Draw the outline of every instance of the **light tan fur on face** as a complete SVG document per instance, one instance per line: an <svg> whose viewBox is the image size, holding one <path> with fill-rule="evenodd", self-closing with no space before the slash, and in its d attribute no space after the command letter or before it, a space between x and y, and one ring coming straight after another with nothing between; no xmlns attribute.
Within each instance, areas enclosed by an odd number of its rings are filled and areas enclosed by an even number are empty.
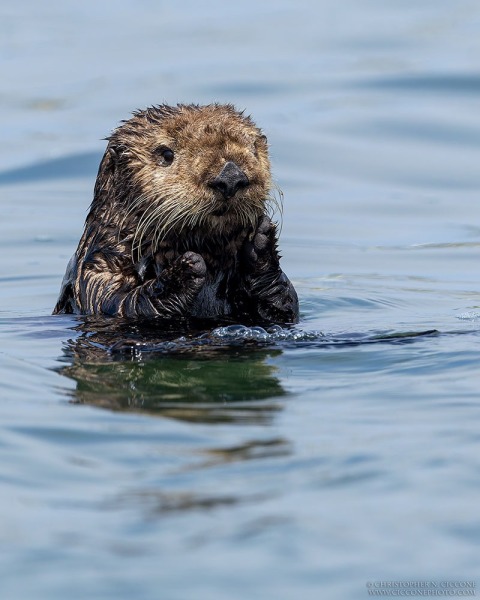
<svg viewBox="0 0 480 600"><path fill-rule="evenodd" d="M260 215L265 213L266 203L280 204L270 195L271 183L270 166L266 138L249 117L244 116L229 105L180 105L176 107L158 107L139 112L117 129L110 138L110 145L116 149L120 166L135 192L125 207L126 216L136 215L138 219L134 239L134 250L140 251L143 239L150 238L155 247L171 233L176 235L187 229L222 235L239 226L253 229ZM233 198L225 201L220 192L208 186L228 161L235 162L248 178L250 184L237 192ZM175 154L173 162L167 166L162 162L157 150L162 146L170 148Z"/></svg>
<svg viewBox="0 0 480 600"><path fill-rule="evenodd" d="M292 323L298 321L298 299L295 290L281 269L276 225L271 218L276 207L281 218L281 197L277 200L270 190L272 186L266 138L250 119L229 104L158 106L137 112L112 133L98 171L93 198L77 250L66 271L55 313L119 316L128 319L218 319L230 322Z"/></svg>

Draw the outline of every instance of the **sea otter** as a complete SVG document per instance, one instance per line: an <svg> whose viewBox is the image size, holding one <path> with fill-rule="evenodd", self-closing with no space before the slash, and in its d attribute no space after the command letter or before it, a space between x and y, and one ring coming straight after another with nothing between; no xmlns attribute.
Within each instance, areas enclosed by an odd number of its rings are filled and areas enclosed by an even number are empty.
<svg viewBox="0 0 480 600"><path fill-rule="evenodd" d="M213 104L204 106L179 104L175 106L159 105L135 112L112 133L98 171L93 200L78 247L68 266L54 313L119 316L129 318L192 318L288 324L298 322L298 299L294 287L280 268L276 227L267 215L268 205L272 202L270 165L266 137L251 119L230 105Z"/></svg>

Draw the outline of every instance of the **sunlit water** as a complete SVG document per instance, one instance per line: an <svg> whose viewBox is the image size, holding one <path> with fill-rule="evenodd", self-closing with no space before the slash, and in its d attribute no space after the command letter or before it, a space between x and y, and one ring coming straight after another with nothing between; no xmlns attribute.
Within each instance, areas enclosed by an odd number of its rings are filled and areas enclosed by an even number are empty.
<svg viewBox="0 0 480 600"><path fill-rule="evenodd" d="M476 580L480 565L480 272L480 114L479 107L480 5L472 0L388 3L377 0L337 2L193 3L134 2L66 3L15 3L0 7L1 107L0 332L1 338L0 597L11 600L113 599L368 598L366 582L398 580ZM277 183L285 194L281 263L299 291L302 317L296 329L216 328L165 335L126 328L119 341L108 323L51 315L66 264L80 236L106 134L134 109L165 101L206 102L229 101L250 112L268 135Z"/></svg>

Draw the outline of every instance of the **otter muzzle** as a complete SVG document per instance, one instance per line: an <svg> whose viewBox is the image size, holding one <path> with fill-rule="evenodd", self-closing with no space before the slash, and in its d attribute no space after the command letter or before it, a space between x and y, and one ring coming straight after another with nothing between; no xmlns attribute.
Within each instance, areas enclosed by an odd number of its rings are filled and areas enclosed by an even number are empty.
<svg viewBox="0 0 480 600"><path fill-rule="evenodd" d="M241 189L243 189L249 185L249 179L236 163L229 161L225 165L219 175L209 183L210 187L221 192L225 199L230 199Z"/></svg>

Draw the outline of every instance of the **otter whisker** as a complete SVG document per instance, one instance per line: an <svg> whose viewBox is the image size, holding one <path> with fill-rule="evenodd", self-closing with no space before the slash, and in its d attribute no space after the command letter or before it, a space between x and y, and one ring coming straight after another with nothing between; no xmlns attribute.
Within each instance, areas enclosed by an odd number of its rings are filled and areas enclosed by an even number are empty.
<svg viewBox="0 0 480 600"><path fill-rule="evenodd" d="M156 227L153 233L153 246L158 248L160 241L164 241L172 229L174 229L177 225L183 221L182 225L180 228L179 233L182 231L186 224L187 218L189 215L187 208L178 205L170 208L172 209L166 214L162 212L163 221L158 223L161 227Z"/></svg>
<svg viewBox="0 0 480 600"><path fill-rule="evenodd" d="M278 226L278 234L280 235L283 225L283 200L284 196L282 191L277 184L273 184L273 189L267 197L265 206L269 217L272 221L276 222Z"/></svg>
<svg viewBox="0 0 480 600"><path fill-rule="evenodd" d="M291 323L298 320L298 303L295 291L280 268L276 232L270 225L275 216L281 223L283 218L283 194L271 181L268 147L265 138L251 119L230 105L212 104L207 106L189 105L159 106L136 112L111 134L95 185L95 194L74 260L70 262L55 312L70 312L136 318L217 318L239 321ZM244 254L245 242L267 234L267 240L259 253Z"/></svg>
<svg viewBox="0 0 480 600"><path fill-rule="evenodd" d="M141 248L144 235L145 234L152 216L150 212L145 211L141 216L138 221L136 227L132 243L132 255L136 252L138 252L137 259L138 261L141 257Z"/></svg>
<svg viewBox="0 0 480 600"><path fill-rule="evenodd" d="M135 232L134 241L132 248L132 252L136 251L139 258L142 256L142 252L143 240L151 238L154 235L159 223L161 223L165 215L162 209L157 208L146 216L139 224Z"/></svg>
<svg viewBox="0 0 480 600"><path fill-rule="evenodd" d="M171 200L167 202L165 201L151 209L145 211L138 222L134 237L134 246L138 249L142 244L143 237L147 235L152 224L159 220L168 221L170 213L177 211L178 204L176 204Z"/></svg>
<svg viewBox="0 0 480 600"><path fill-rule="evenodd" d="M140 196L131 201L129 208L125 212L122 219L119 224L119 229L117 238L117 242L121 241L120 240L120 235L122 234L124 226L128 218L137 211L139 207L142 203L146 202L146 198L144 196Z"/></svg>
<svg viewBox="0 0 480 600"><path fill-rule="evenodd" d="M157 249L160 244L160 242L165 241L169 232L173 229L178 222L182 220L183 214L178 214L170 217L168 223L162 225L161 227L157 226L154 231L152 237L152 247Z"/></svg>
<svg viewBox="0 0 480 600"><path fill-rule="evenodd" d="M132 255L136 253L138 261L142 255L142 249L144 237L148 239L149 235L149 231L152 223L158 220L158 216L149 212L145 215L142 218L138 223L134 235L132 245Z"/></svg>
<svg viewBox="0 0 480 600"><path fill-rule="evenodd" d="M189 224L190 210L188 207L183 207L177 210L172 216L170 220L165 223L163 235L166 236L178 223L183 221L180 231Z"/></svg>

